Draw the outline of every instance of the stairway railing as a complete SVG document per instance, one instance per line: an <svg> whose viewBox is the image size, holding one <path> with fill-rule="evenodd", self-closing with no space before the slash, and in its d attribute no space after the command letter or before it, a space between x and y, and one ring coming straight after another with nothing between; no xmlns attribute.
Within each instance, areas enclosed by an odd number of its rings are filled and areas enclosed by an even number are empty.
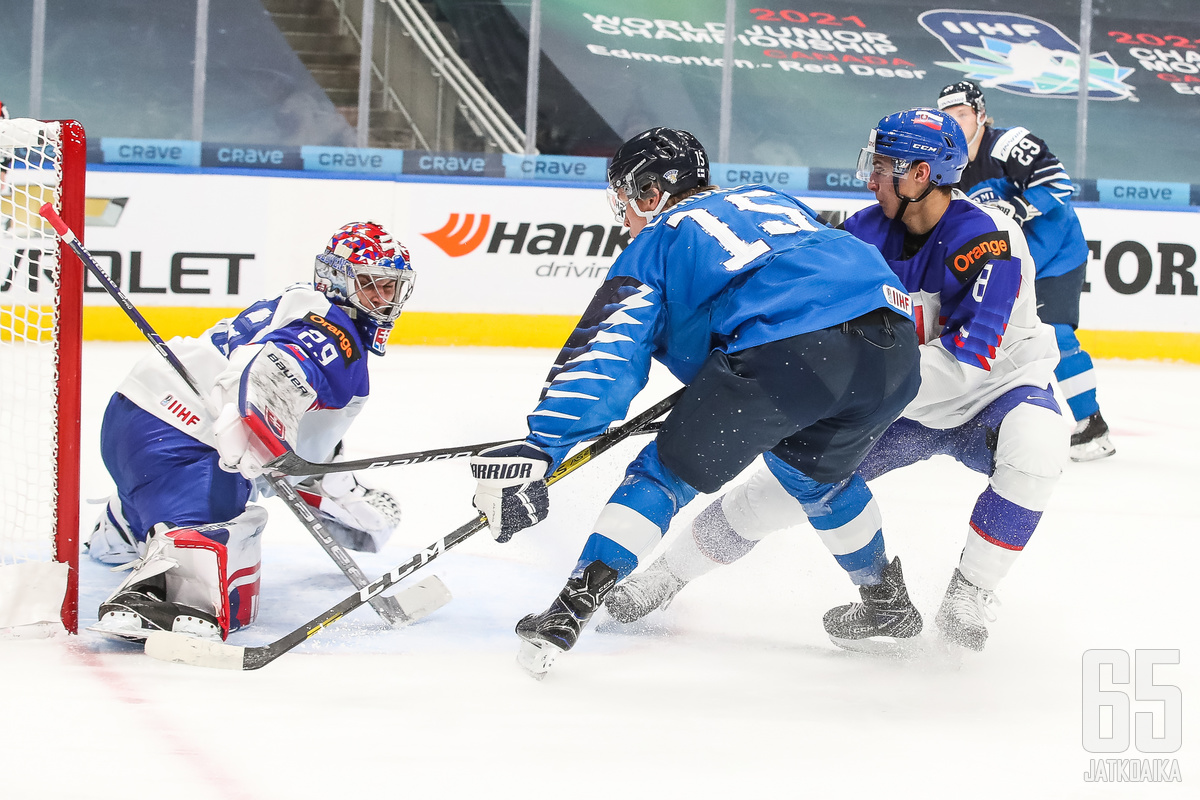
<svg viewBox="0 0 1200 800"><path fill-rule="evenodd" d="M382 0L431 66L435 74L449 86L458 98L458 107L475 134L503 152L517 154L524 153L525 136L523 131L457 54L427 13L416 0ZM387 103L398 109L412 128L415 138L424 149L430 149L428 138L421 132L383 70L373 57L372 73L382 86ZM360 0L333 0L339 11L341 22L362 46L358 17L351 9ZM441 142L440 129L434 139Z"/></svg>

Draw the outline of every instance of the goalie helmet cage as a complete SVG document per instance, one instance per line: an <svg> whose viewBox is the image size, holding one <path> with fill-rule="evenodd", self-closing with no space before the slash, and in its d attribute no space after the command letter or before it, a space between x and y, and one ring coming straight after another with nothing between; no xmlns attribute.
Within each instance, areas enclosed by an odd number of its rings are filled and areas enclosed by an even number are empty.
<svg viewBox="0 0 1200 800"><path fill-rule="evenodd" d="M0 454L0 627L0 631L20 633L26 626L53 627L58 619L73 634L78 629L79 483L80 382L82 338L83 265L38 213L43 203L49 202L74 231L84 232L86 145L84 130L77 121L0 120Z"/></svg>

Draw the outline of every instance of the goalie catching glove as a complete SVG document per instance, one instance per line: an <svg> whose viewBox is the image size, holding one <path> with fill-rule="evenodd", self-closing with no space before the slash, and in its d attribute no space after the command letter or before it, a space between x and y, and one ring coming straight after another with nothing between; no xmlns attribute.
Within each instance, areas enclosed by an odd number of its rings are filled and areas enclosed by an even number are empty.
<svg viewBox="0 0 1200 800"><path fill-rule="evenodd" d="M515 533L540 522L547 516L549 508L548 488L544 480L551 462L550 457L539 449L525 443L501 445L483 450L471 459L472 474L478 482L473 504L487 519L492 536L500 543L508 542Z"/></svg>
<svg viewBox="0 0 1200 800"><path fill-rule="evenodd" d="M307 379L299 360L289 351L267 341L243 369L235 363L219 377L213 393L214 404L220 412L213 426L222 469L240 473L250 481L262 474L264 464L294 448L301 417L316 403L317 394Z"/></svg>
<svg viewBox="0 0 1200 800"><path fill-rule="evenodd" d="M357 481L352 473L329 473L319 479L306 480L297 487L299 495L313 510L333 538L348 549L364 552L378 553L398 526L401 516L399 505L389 492L367 487Z"/></svg>

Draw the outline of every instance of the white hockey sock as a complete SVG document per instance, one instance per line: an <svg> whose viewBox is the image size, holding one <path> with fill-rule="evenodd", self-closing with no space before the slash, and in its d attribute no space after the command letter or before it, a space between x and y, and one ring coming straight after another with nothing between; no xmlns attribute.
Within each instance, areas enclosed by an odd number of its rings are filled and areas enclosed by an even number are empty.
<svg viewBox="0 0 1200 800"><path fill-rule="evenodd" d="M989 591L995 590L999 583L1007 574L1021 551L1007 549L988 542L974 531L970 530L960 561L959 568L965 578L976 586Z"/></svg>
<svg viewBox="0 0 1200 800"><path fill-rule="evenodd" d="M662 558L670 572L684 582L688 582L724 564L732 563L750 550L755 543L743 539L732 529L722 509L721 498L712 503L696 517L689 531L681 533L671 542Z"/></svg>

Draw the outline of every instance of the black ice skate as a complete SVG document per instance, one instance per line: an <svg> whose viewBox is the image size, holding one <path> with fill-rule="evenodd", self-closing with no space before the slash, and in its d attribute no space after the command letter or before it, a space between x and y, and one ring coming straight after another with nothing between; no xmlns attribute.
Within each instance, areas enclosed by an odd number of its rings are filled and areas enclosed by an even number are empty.
<svg viewBox="0 0 1200 800"><path fill-rule="evenodd" d="M1079 421L1070 439L1070 457L1073 462L1084 462L1096 460L1115 454L1115 448L1109 437L1109 428L1101 414L1097 412L1084 420Z"/></svg>
<svg viewBox="0 0 1200 800"><path fill-rule="evenodd" d="M824 616L824 627L833 642L843 648L862 652L885 653L896 653L904 650L905 640L914 638L921 632L923 625L921 615L912 603L905 586L898 556L884 568L881 582L873 586L859 586L862 602L835 607Z"/></svg>
<svg viewBox="0 0 1200 800"><path fill-rule="evenodd" d="M645 616L655 609L666 608L677 593L686 583L671 572L664 557L656 559L644 572L632 575L615 587L604 601L605 608L616 621L625 624L631 623Z"/></svg>
<svg viewBox="0 0 1200 800"><path fill-rule="evenodd" d="M205 639L221 641L221 629L215 616L197 609L165 600L165 581L159 577L139 583L105 601L99 608L97 624L88 629L132 641L143 641L151 631L171 631Z"/></svg>
<svg viewBox="0 0 1200 800"><path fill-rule="evenodd" d="M515 629L522 642L518 655L518 663L536 678L542 679L558 654L569 650L574 646L581 632L615 584L618 572L597 559L588 565L580 577L572 577L546 611L525 617L518 622Z"/></svg>
<svg viewBox="0 0 1200 800"><path fill-rule="evenodd" d="M996 620L989 606L997 602L993 592L977 587L966 579L956 567L935 621L941 636L947 642L975 651L983 651L988 635L987 622Z"/></svg>

